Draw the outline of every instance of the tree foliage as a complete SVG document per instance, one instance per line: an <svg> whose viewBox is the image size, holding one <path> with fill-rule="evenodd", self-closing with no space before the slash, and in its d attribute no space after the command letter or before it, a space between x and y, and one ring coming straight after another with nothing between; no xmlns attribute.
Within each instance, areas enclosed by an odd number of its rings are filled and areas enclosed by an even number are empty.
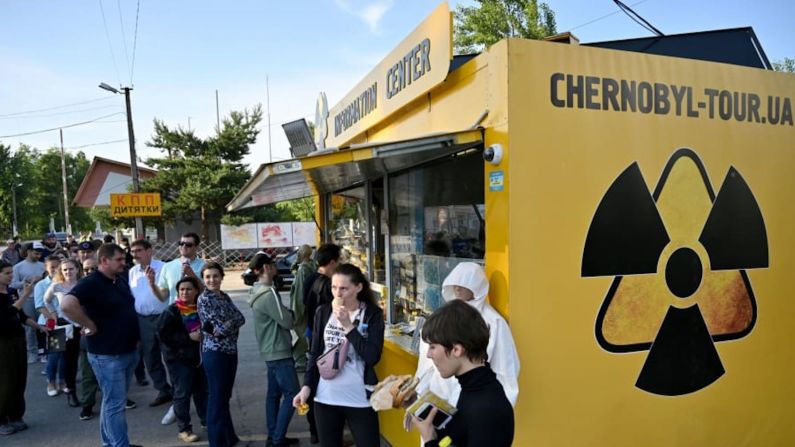
<svg viewBox="0 0 795 447"><path fill-rule="evenodd" d="M795 73L795 59L786 57L782 60L773 62L773 69L776 71L791 73Z"/></svg>
<svg viewBox="0 0 795 447"><path fill-rule="evenodd" d="M250 151L249 146L255 143L259 130L257 126L262 118L261 106L257 105L251 111L231 112L215 135L204 139L197 137L192 130L179 127L172 129L158 119L154 120L154 134L148 146L160 149L165 156L147 159L147 164L159 170L156 176L141 183L141 189L145 192L160 192L163 199L163 213L166 220L179 219L189 221L197 216L201 221L205 238L209 235L209 226L219 222L225 211L225 207L251 176L242 160Z"/></svg>
<svg viewBox="0 0 795 447"><path fill-rule="evenodd" d="M11 147L0 143L0 223L2 233L10 235L13 221L13 207L12 186L16 196L18 231L24 239L39 239L49 228L49 220L53 218L57 230L66 230L65 220L61 163L61 151L57 148L51 148L43 152L22 143L14 152ZM73 232L91 230L94 226L88 210L74 207L71 204L90 165L83 152L72 153L68 152L64 154L67 177L67 198L69 205L70 222L72 226Z"/></svg>
<svg viewBox="0 0 795 447"><path fill-rule="evenodd" d="M555 14L546 3L535 0L478 0L476 5L472 6L458 5L454 14L455 25L454 44L457 54L463 54L477 52L507 37L515 37L531 39L540 39L556 34Z"/></svg>

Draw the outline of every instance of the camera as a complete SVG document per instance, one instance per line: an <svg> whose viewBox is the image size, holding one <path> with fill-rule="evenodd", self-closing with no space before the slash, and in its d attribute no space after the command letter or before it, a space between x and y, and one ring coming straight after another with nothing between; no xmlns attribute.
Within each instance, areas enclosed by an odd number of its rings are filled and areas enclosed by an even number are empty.
<svg viewBox="0 0 795 447"><path fill-rule="evenodd" d="M501 162L503 155L503 147L499 144L492 144L485 149L483 153L483 157L484 161L488 162L493 165L497 165Z"/></svg>
<svg viewBox="0 0 795 447"><path fill-rule="evenodd" d="M251 269L247 269L241 276L243 280L245 285L250 286L252 286L257 280L258 279L258 275Z"/></svg>

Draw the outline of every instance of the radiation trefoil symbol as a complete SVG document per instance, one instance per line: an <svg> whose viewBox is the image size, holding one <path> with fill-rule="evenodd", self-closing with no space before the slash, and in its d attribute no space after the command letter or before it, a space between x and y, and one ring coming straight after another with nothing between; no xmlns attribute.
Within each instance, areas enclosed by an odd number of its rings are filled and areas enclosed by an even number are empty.
<svg viewBox="0 0 795 447"><path fill-rule="evenodd" d="M650 193L637 163L633 163L619 175L602 198L590 225L583 254L582 277L611 276L615 277L597 316L594 332L600 346L610 353L649 352L634 386L657 395L676 396L695 392L712 384L726 373L714 343L743 338L750 333L756 322L757 307L751 284L745 270L768 267L768 246L765 226L761 211L749 187L736 169L730 166L716 197L701 160L691 149L680 149L673 154L664 169L654 192Z"/></svg>

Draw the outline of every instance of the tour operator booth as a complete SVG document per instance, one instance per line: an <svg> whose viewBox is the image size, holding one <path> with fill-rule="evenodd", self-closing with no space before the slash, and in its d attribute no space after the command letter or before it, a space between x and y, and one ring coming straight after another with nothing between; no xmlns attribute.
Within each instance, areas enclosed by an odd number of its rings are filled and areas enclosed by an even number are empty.
<svg viewBox="0 0 795 447"><path fill-rule="evenodd" d="M377 368L379 376L414 373L417 362L417 323L442 304L441 282L457 263L470 260L483 265L490 282L489 302L509 321L521 361L518 401L515 408L517 446L650 445L795 445L795 382L791 377L795 362L795 281L795 131L792 113L795 76L747 66L581 45L570 35L555 42L506 39L473 56L452 56L450 10L443 3L342 100L328 110L324 95L318 101L314 143L301 120L285 126L297 159L263 165L227 207L231 211L307 196L317 196L318 242L331 241L344 247L344 259L361 267L375 284L388 321L384 354ZM382 435L394 446L418 446L419 436L401 429L402 411L379 412ZM759 46L757 61L767 62Z"/></svg>

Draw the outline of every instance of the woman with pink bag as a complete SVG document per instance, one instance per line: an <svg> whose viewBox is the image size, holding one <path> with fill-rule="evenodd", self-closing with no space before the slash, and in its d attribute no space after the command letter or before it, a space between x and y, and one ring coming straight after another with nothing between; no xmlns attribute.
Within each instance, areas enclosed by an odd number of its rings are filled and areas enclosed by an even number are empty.
<svg viewBox="0 0 795 447"><path fill-rule="evenodd" d="M303 387L293 401L295 408L305 405L311 394L314 394L314 409L320 444L324 447L336 447L342 445L343 427L347 421L357 447L376 447L380 445L378 417L368 401L370 392L364 386L374 386L378 381L373 367L380 359L383 348L384 324L383 311L375 304L369 282L358 267L346 263L338 266L331 280L334 301L330 304L321 305L316 311L309 359ZM337 356L336 363L333 359L323 366L323 373L318 367L318 359L322 364L326 353Z"/></svg>

